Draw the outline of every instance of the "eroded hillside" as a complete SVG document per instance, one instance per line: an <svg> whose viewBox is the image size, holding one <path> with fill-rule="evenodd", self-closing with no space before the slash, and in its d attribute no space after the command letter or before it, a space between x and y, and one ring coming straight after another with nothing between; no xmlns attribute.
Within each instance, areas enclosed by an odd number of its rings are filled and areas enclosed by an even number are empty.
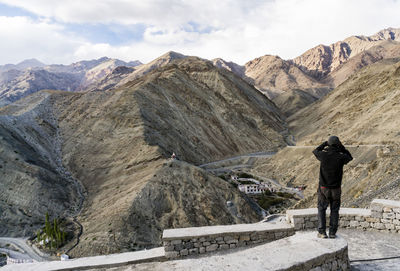
<svg viewBox="0 0 400 271"><path fill-rule="evenodd" d="M70 252L73 256L92 255L139 249L160 245L163 228L254 222L259 220L258 215L238 190L225 181L210 174L194 165L227 157L262 150L276 150L286 145L287 128L276 106L263 95L240 78L228 71L217 69L210 62L195 58L184 58L151 72L112 91L79 93L65 92L40 92L27 98L50 95L42 102L46 108L50 108L57 125L52 125L52 134L39 134L34 142L59 139L63 165L85 188L87 192L82 210L77 218L83 226L83 234L79 245ZM61 177L57 176L50 179L56 187L50 191L42 186L38 192L51 195L51 191L66 193ZM169 161L172 152L176 153L181 161ZM22 107L32 105L30 100L24 99L20 101ZM3 108L5 115L10 114L14 104ZM44 217L44 213L33 214L31 220ZM54 155L58 151L50 144L45 144ZM40 181L33 175L29 182L36 184ZM25 113L30 116L35 113L29 110ZM38 197L33 196L31 201L39 201ZM233 206L227 206L227 201L231 201Z"/></svg>
<svg viewBox="0 0 400 271"><path fill-rule="evenodd" d="M344 206L367 206L373 198L384 198L399 200L400 150L400 135L398 131L399 123L398 113L400 109L400 59L387 59L366 67L354 75L324 98L289 118L291 129L297 140L297 146L284 149L266 163L260 163L254 170L260 175L271 177L285 184L296 186L306 185L305 198L298 206L315 206L316 194L318 179L318 162L312 154L312 150L331 135L337 135L348 148L355 158L352 162L345 166L345 170L342 189Z"/></svg>

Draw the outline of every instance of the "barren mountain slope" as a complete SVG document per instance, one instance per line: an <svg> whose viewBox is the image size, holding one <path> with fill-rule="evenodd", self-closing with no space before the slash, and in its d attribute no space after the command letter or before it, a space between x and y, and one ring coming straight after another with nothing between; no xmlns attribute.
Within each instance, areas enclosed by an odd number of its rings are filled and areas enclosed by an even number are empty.
<svg viewBox="0 0 400 271"><path fill-rule="evenodd" d="M315 200L318 177L318 162L314 157L311 152L316 146L327 139L329 135L336 135L340 137L343 143L350 146L349 148L355 159L345 167L343 183L343 206L368 206L372 199L377 197L400 200L400 188L400 135L398 129L400 122L398 115L400 111L400 59L388 59L368 66L352 76L327 96L289 118L291 128L298 141L297 146L283 149L267 163L259 164L255 170L256 174L272 177L286 184L308 186L305 192L306 198L299 206L315 206Z"/></svg>
<svg viewBox="0 0 400 271"><path fill-rule="evenodd" d="M255 87L268 96L268 97L273 98L281 94L285 91L293 89L299 89L305 91L318 98L323 96L330 90L324 85L318 82L314 79L310 77L294 65L287 61L283 60L277 56L266 55L248 62L245 66L245 75Z"/></svg>
<svg viewBox="0 0 400 271"><path fill-rule="evenodd" d="M300 56L293 59L293 63L295 64L305 72L314 78L318 80L322 79L337 68L341 64L362 52L382 43L386 40L400 41L400 29L389 28L381 31L370 37L362 36L353 36L348 38L343 41L339 41L328 46L324 45L319 45L311 49L310 49Z"/></svg>
<svg viewBox="0 0 400 271"><path fill-rule="evenodd" d="M44 216L47 211L53 217L59 216L63 217L73 215L81 206L80 187L68 173L61 164L60 142L57 131L57 120L53 111L51 94L47 92L41 92L6 107L0 109L0 236L21 236L33 234L39 226L43 226Z"/></svg>
<svg viewBox="0 0 400 271"><path fill-rule="evenodd" d="M273 101L286 117L288 117L294 114L303 108L309 105L318 99L314 96L304 91L296 89L292 89L294 90L288 90L274 98Z"/></svg>
<svg viewBox="0 0 400 271"><path fill-rule="evenodd" d="M113 91L80 93L66 92L52 92L50 97L55 121L53 135L38 134L34 142L59 139L63 147L54 153L62 153L63 163L76 179L81 181L87 192L83 207L78 219L83 225L83 234L79 245L71 252L73 256L81 256L130 250L160 245L163 228L254 222L260 219L246 199L230 184L187 162L198 164L239 154L263 150L274 150L285 145L286 128L275 105L255 89L231 72L215 68L212 63L195 58L187 58L158 69ZM55 187L49 190L43 188L41 192L54 196L68 192L56 187L65 185L60 179L53 177L49 180ZM40 92L20 101L22 108L31 106L29 98L49 92ZM184 161L169 161L169 157L173 151ZM35 112L27 110L27 115L34 119ZM29 182L38 183L38 177L32 176ZM42 199L33 196L32 206ZM11 114L12 103L4 114ZM24 129L30 129L29 123L23 123ZM35 213L35 217L42 218L44 214ZM228 207L226 201L232 201L233 206ZM49 101L42 100L46 109ZM54 149L51 144L45 144L50 150ZM7 138L7 142L13 142L12 138ZM24 184L20 189L27 189Z"/></svg>
<svg viewBox="0 0 400 271"><path fill-rule="evenodd" d="M133 66L141 64L137 62L126 62L115 59L104 57L96 60L84 61L77 62L70 65L50 65L46 66L37 64L34 60L30 60L16 65L7 65L3 67L12 67L15 69L8 69L0 70L0 106L3 106L40 90L49 89L71 91L79 91L86 90L87 87L96 83L110 74L119 66ZM37 65L28 69L28 65L33 65Z"/></svg>
<svg viewBox="0 0 400 271"><path fill-rule="evenodd" d="M349 59L345 62L341 64L326 77L322 81L331 86L334 87L338 86L353 74L362 68L366 66L374 63L383 59L400 57L400 42L390 40L386 41L382 41L379 45L374 46L367 50L361 52L355 56Z"/></svg>

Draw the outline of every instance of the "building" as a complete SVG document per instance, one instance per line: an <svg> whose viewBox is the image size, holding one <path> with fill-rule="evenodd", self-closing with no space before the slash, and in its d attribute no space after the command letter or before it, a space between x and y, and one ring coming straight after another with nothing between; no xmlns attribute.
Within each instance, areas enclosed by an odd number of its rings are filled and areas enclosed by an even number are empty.
<svg viewBox="0 0 400 271"><path fill-rule="evenodd" d="M267 186L263 184L239 184L238 187L240 191L245 193L248 194L261 194L265 192L267 190L269 190L268 186Z"/></svg>

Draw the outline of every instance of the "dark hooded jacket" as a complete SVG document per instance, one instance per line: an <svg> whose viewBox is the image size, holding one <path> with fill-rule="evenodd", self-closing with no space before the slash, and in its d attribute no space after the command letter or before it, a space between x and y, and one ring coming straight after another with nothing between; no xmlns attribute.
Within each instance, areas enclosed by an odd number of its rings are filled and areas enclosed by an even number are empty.
<svg viewBox="0 0 400 271"><path fill-rule="evenodd" d="M312 152L321 163L320 165L319 184L320 186L330 188L337 188L341 187L343 172L343 166L352 160L353 158L349 151L342 145L338 146L334 145L330 146L325 142L318 147Z"/></svg>

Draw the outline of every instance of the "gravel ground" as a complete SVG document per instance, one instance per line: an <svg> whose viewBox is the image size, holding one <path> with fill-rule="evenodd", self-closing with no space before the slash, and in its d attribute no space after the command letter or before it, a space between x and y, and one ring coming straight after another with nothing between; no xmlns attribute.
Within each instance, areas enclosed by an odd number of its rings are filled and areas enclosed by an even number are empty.
<svg viewBox="0 0 400 271"><path fill-rule="evenodd" d="M388 233L372 231L364 231L340 229L338 234L348 241L349 254L352 270L357 271L371 271L379 270L396 271L400 270L400 258L395 259L368 261L358 262L354 260L362 260L375 259L400 256L400 234Z"/></svg>

